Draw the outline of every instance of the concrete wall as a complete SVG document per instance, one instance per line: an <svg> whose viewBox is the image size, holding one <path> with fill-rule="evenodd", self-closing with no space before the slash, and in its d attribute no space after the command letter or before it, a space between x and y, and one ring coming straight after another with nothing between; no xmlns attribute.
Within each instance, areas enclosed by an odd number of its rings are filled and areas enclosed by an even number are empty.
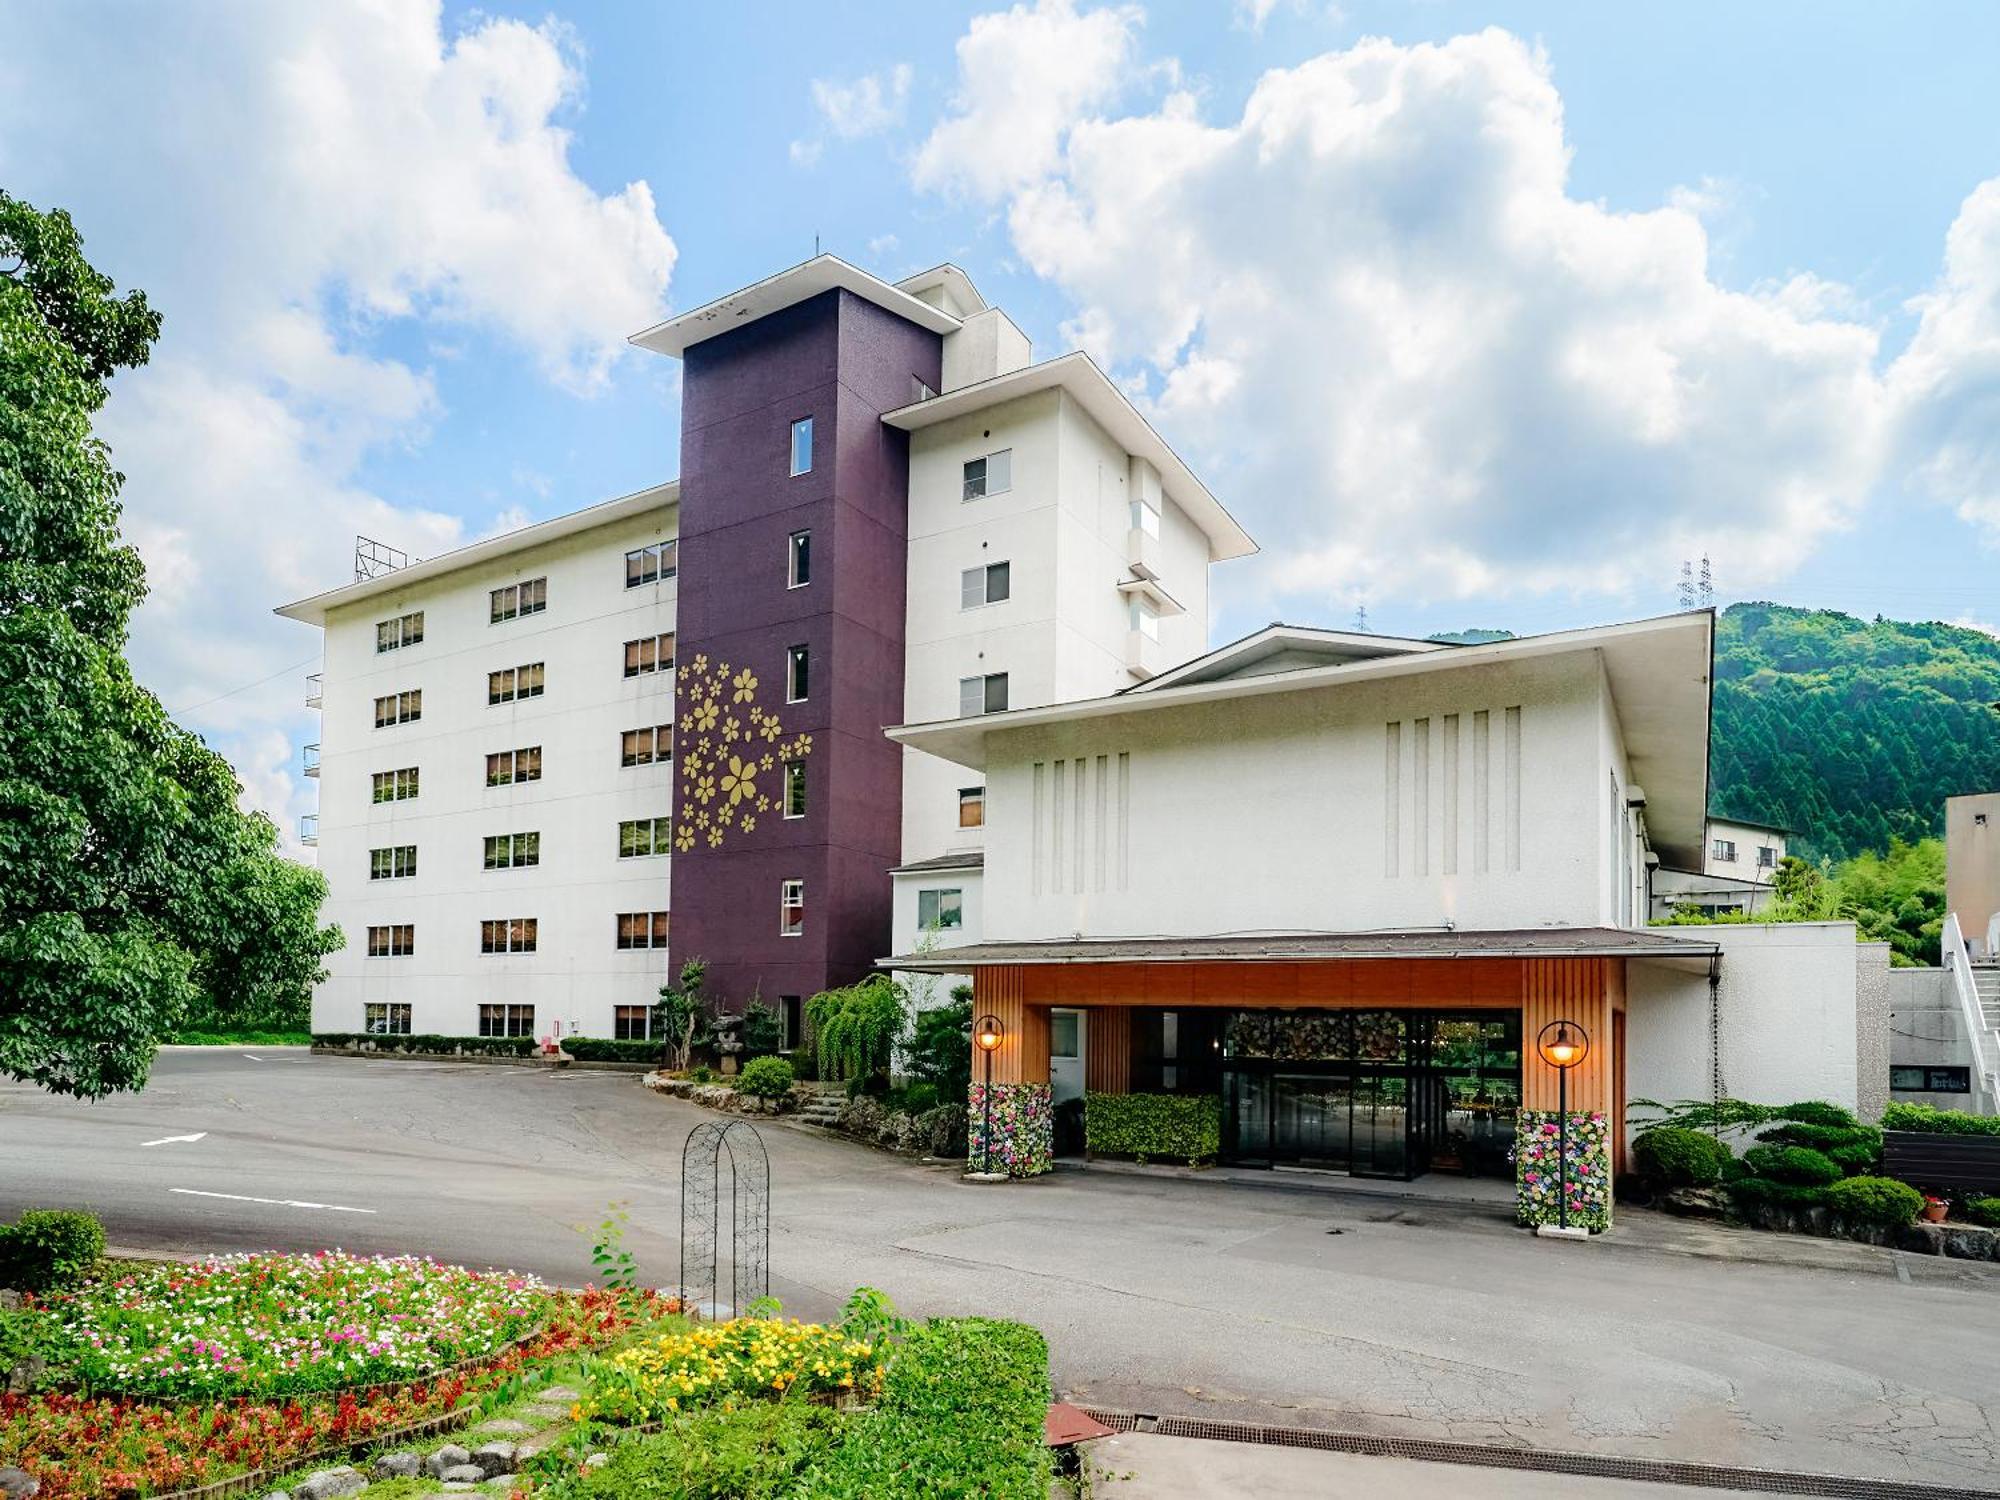
<svg viewBox="0 0 2000 1500"><path fill-rule="evenodd" d="M319 857L331 889L325 914L349 939L315 993L312 1025L319 1030L361 1030L367 1002L409 1002L416 1033L473 1033L480 1002L534 1005L538 1035L574 1021L585 1034L610 1036L615 1004L651 1004L666 972L666 953L615 949L617 914L670 909L669 857L618 859L618 824L671 812L672 765L620 766L621 732L673 721L671 674L623 677L623 642L675 629L678 580L624 588L624 552L676 534L676 509L663 508L378 596L331 613L325 627ZM534 662L545 662L545 693L537 699L488 706L487 673ZM540 576L548 578L546 610L525 618L490 622L489 591ZM481 921L535 916L539 947L534 954L482 955ZM539 866L489 871L482 866L485 836L539 832ZM484 774L487 753L541 746L541 780L489 788ZM416 646L376 653L375 622L422 609L425 639ZM411 844L418 848L418 875L411 879L369 880L370 849ZM367 958L368 926L413 924L416 951L406 958ZM374 728L373 698L412 689L424 692L421 720ZM415 800L373 803L371 773L415 766L421 793Z"/></svg>
<svg viewBox="0 0 2000 1500"><path fill-rule="evenodd" d="M983 871L977 867L957 870L899 873L894 877L894 926L891 953L902 954L916 951L926 938L918 926L919 893L923 891L956 889L962 893L963 921L958 929L941 929L929 938L936 948L958 947L980 942L983 936ZM947 1002L954 984L971 984L971 974L931 975L898 971L893 976L910 993L913 1009L924 1009Z"/></svg>
<svg viewBox="0 0 2000 1500"><path fill-rule="evenodd" d="M1892 1065L1936 1065L1970 1066L1974 1063L1973 1049L1965 1031L1964 1020L1951 986L1949 972L1943 969L1905 968L1890 971L1888 986L1887 1051L1884 1073ZM1972 1109L1971 1094L1895 1090L1889 1096L1898 1102L1923 1103L1942 1108Z"/></svg>
<svg viewBox="0 0 2000 1500"><path fill-rule="evenodd" d="M1890 1098L1889 1083L1892 1002L1890 947L1886 942L1857 943L1856 1035L1857 1039L1857 1112L1864 1121L1877 1122Z"/></svg>
<svg viewBox="0 0 2000 1500"><path fill-rule="evenodd" d="M1857 953L1854 925L1848 922L1709 926L1693 933L1722 947L1719 1007L1721 1091L1726 1096L1766 1103L1823 1100L1861 1110L1858 975L1862 968L1880 969L1880 956L1869 948ZM1685 964L1637 960L1628 963L1627 1082L1629 1097L1669 1100L1711 1097L1710 1003L1707 976Z"/></svg>
<svg viewBox="0 0 2000 1500"><path fill-rule="evenodd" d="M1001 732L989 741L986 932L991 939L1214 933L1254 930L1595 925L1605 919L1608 896L1603 826L1609 793L1602 746L1604 684L1593 652L1526 662L1469 666L1404 678Z"/></svg>
<svg viewBox="0 0 2000 1500"><path fill-rule="evenodd" d="M1989 928L1995 915L2000 913L2000 791L1948 798L1945 805L1947 873L1946 909L1956 914L1969 948L1977 959L1994 956L1988 951Z"/></svg>

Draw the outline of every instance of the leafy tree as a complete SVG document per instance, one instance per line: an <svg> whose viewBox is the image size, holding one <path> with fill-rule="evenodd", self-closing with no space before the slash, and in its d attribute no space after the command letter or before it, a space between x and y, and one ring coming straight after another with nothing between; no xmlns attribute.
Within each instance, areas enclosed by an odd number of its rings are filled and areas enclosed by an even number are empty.
<svg viewBox="0 0 2000 1500"><path fill-rule="evenodd" d="M906 1027L906 996L901 986L883 974L874 974L852 986L822 992L805 1003L821 1077L869 1084L886 1083L891 1061Z"/></svg>
<svg viewBox="0 0 2000 1500"><path fill-rule="evenodd" d="M685 1071L689 1066L693 1051L701 1036L705 1014L704 993L706 962L698 957L691 957L682 964L677 979L661 986L653 1017L655 1033L666 1040L672 1051L671 1065L675 1071Z"/></svg>
<svg viewBox="0 0 2000 1500"><path fill-rule="evenodd" d="M0 191L0 976L0 1073L85 1098L143 1086L158 1041L195 1015L214 1025L297 1017L340 933L317 925L323 878L277 858L275 828L238 808L240 790L227 763L170 720L154 697L135 683L122 654L130 615L144 597L144 570L136 551L118 541L120 477L90 426L115 371L144 364L161 325L141 292L116 296L111 281L89 265L67 214L42 213Z"/></svg>
<svg viewBox="0 0 2000 1500"><path fill-rule="evenodd" d="M746 1054L751 1057L776 1054L782 1042L782 1022L776 1010L754 996L745 1006L741 1034Z"/></svg>

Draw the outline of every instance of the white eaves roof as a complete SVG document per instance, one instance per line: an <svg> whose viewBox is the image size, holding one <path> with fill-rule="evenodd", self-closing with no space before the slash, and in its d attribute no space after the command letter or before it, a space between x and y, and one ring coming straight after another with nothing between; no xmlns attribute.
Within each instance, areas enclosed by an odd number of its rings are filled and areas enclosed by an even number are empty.
<svg viewBox="0 0 2000 1500"><path fill-rule="evenodd" d="M834 289L843 289L937 334L953 332L962 320L832 255L824 254L635 334L628 341L649 351L679 358L691 346Z"/></svg>
<svg viewBox="0 0 2000 1500"><path fill-rule="evenodd" d="M1714 611L1700 610L1635 622L1356 660L1328 666L1192 682L1043 707L888 728L888 738L968 768L985 769L991 736L1018 729L1077 723L1270 694L1308 691L1491 663L1515 662L1579 651L1596 651L1604 665L1624 739L1632 779L1647 790L1647 829L1664 860L1698 862L1705 844Z"/></svg>
<svg viewBox="0 0 2000 1500"><path fill-rule="evenodd" d="M886 413L881 420L893 427L913 431L1052 388L1063 388L1125 451L1151 462L1159 471L1167 494L1209 538L1211 560L1220 561L1249 555L1259 550L1251 538L1104 372L1083 352L1074 352L976 383Z"/></svg>
<svg viewBox="0 0 2000 1500"><path fill-rule="evenodd" d="M323 627L331 610L569 536L646 513L679 505L679 483L677 479L523 528L503 533L364 581L353 583L276 608L274 614Z"/></svg>
<svg viewBox="0 0 2000 1500"><path fill-rule="evenodd" d="M1329 658L1325 665L1337 665L1348 661L1453 649L1449 643L1273 623L1267 627L1121 691L1128 694L1157 691L1184 683L1219 680L1241 674L1260 661L1286 653L1303 655L1322 654Z"/></svg>

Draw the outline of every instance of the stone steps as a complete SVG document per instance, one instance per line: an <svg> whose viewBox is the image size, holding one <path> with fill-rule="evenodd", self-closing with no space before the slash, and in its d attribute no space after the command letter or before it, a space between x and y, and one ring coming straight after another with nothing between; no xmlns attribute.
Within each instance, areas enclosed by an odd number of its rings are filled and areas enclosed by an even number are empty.
<svg viewBox="0 0 2000 1500"><path fill-rule="evenodd" d="M807 1086L812 1090L795 1117L800 1122L829 1128L835 1125L847 1102L846 1087L837 1085Z"/></svg>

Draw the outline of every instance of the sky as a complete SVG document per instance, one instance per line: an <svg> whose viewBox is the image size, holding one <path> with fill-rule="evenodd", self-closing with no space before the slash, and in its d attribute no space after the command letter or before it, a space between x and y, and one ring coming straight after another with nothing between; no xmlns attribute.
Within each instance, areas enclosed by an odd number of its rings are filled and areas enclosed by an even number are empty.
<svg viewBox="0 0 2000 1500"><path fill-rule="evenodd" d="M129 653L142 681L223 753L290 839L317 790L298 773L318 633L270 610L348 580L357 532L423 556L674 477L678 466L678 366L627 346L632 332L809 257L817 245L893 280L949 259L1031 335L1038 359L1081 347L1102 361L1264 549L1214 571L1214 641L1281 619L1416 635L1479 626L1539 632L1671 610L1683 559L1710 557L1718 595L2000 627L2000 9L1986 4L1498 5L1251 0L1174 3L763 5L512 3L0 0L0 187L76 218L93 262L164 312L164 336L147 368L120 375L99 427L125 476L125 528L150 570Z"/></svg>

